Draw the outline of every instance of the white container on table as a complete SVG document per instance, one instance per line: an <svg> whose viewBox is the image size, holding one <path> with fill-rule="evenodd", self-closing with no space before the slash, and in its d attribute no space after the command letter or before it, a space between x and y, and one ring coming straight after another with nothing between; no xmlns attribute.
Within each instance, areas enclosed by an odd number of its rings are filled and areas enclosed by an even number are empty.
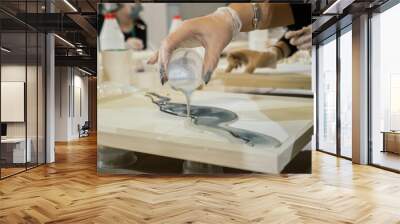
<svg viewBox="0 0 400 224"><path fill-rule="evenodd" d="M124 36L115 17L113 13L107 13L105 16L105 21L102 28L100 36L101 59L103 72L104 74L103 81L108 81L113 84L120 86L127 86L130 84L131 68L131 57L130 52L126 49L125 45Z"/></svg>

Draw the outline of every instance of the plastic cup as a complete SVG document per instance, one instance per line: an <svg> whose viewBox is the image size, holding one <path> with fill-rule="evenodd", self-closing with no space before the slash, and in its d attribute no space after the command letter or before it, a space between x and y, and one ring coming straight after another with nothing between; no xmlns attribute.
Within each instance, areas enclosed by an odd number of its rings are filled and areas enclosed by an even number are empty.
<svg viewBox="0 0 400 224"><path fill-rule="evenodd" d="M168 82L171 87L176 90L180 90L186 94L189 94L203 84L202 75L202 64L203 60L199 53L195 50L190 48L181 48L174 51L169 62L168 67L167 76L168 74Z"/></svg>

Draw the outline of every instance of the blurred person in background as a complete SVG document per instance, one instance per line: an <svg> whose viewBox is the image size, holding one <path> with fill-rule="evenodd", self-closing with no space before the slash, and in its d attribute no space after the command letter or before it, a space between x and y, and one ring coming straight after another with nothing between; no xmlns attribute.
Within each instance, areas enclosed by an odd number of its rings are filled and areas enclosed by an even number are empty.
<svg viewBox="0 0 400 224"><path fill-rule="evenodd" d="M168 80L168 74L166 74L168 63L173 51L180 47L197 47L201 46L205 48L205 55L203 63L203 79L206 85L210 80L211 76L218 63L221 54L223 50L239 32L247 32L259 29L267 29L282 26L287 26L289 31L274 45L270 47L264 52L252 51L247 49L231 52L228 56L228 60L229 64L226 70L228 72L243 65L246 66L246 72L252 73L256 67L276 67L277 61L290 56L299 49L307 49L311 48L311 8L309 4L269 3L234 3L226 7L219 8L211 14L200 17L190 19L185 21L172 33L167 36L162 42L160 49L149 59L148 64L160 63L160 74L161 82L164 83Z"/></svg>
<svg viewBox="0 0 400 224"><path fill-rule="evenodd" d="M246 73L253 73L256 68L276 68L279 60L290 57L298 51L301 50L311 50L312 42L312 36L311 25L303 27L302 26L307 24L294 24L293 26L289 26L288 29L289 29L279 41L273 45L268 47L266 51L259 51L247 49L243 49L233 50L228 53L227 58L228 62L228 66L225 70L225 72L230 72L234 69L244 66ZM276 53L274 49L280 50L280 46L289 48L288 54L283 51Z"/></svg>
<svg viewBox="0 0 400 224"><path fill-rule="evenodd" d="M140 12L144 9L140 3L105 3L100 5L101 6L100 11L102 15L99 18L99 27L102 27L103 15L110 12L114 13L116 17L122 31L124 35L127 48L137 50L143 50L147 48L147 26L145 22L140 18Z"/></svg>

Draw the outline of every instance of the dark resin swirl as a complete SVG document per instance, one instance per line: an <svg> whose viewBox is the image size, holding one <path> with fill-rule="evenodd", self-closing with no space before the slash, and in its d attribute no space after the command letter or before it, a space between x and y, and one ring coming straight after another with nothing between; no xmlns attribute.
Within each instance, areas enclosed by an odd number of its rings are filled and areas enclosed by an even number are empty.
<svg viewBox="0 0 400 224"><path fill-rule="evenodd" d="M193 124L200 126L204 129L220 134L232 139L239 140L251 146L262 145L276 147L280 145L280 141L273 137L256 132L238 128L230 127L229 124L232 123L238 119L238 115L231 111L222 108L205 106L197 106L193 105L190 110L190 116ZM187 115L186 104L176 103L170 102L170 98L149 92L146 96L150 97L153 103L159 106L161 111L176 116L186 117Z"/></svg>

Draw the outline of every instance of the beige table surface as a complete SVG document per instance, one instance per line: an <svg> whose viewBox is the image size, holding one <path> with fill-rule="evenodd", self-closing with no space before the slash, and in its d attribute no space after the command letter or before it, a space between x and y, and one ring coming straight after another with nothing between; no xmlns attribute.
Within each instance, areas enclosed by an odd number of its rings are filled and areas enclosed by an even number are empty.
<svg viewBox="0 0 400 224"><path fill-rule="evenodd" d="M245 73L243 67L233 70L229 73L224 72L228 64L226 58L221 58L211 81L205 89L210 90L222 90L231 92L254 93L272 93L276 92L283 93L298 93L304 95L312 95L311 66L312 65L299 63L291 64L278 64L276 69L268 68L257 68L253 74Z"/></svg>
<svg viewBox="0 0 400 224"><path fill-rule="evenodd" d="M294 73L266 74L265 73L249 74L244 73L242 74L236 74L226 73L221 70L217 70L214 74L212 81L204 88L207 90L222 90L232 92L249 92L258 93L267 92L272 89L276 89L287 90L286 92L291 92L291 90L296 90L303 93L311 93L311 77L308 75L298 73Z"/></svg>
<svg viewBox="0 0 400 224"><path fill-rule="evenodd" d="M144 96L144 92L139 91L124 96L109 98L105 100L99 100L98 109L98 144L105 146L170 157L254 171L274 173L279 173L290 161L311 139L313 123L312 119L313 103L312 99L288 97L249 95L223 92L199 91L195 93L192 100L194 105L213 106L227 109L237 113L240 119L230 126L254 131L274 137L283 143L277 147L251 146L238 142L233 142L228 138L209 131L203 131L187 126L184 117L179 117L161 112L157 106L152 103L148 97ZM183 97L178 93L166 89L161 92L170 96L173 102L184 102Z"/></svg>
<svg viewBox="0 0 400 224"><path fill-rule="evenodd" d="M157 155L212 164L229 167L261 172L278 173L284 168L311 139L313 124L313 99L307 98L274 96L234 93L237 88L249 88L255 90L259 88L276 88L309 89L311 84L310 76L304 73L292 72L287 73L277 70L263 74L257 73L253 75L236 73L226 74L220 68L216 70L210 83L201 90L195 92L191 104L224 108L234 112L240 117L231 126L257 132L271 136L282 142L278 147L252 146L236 141L227 138L210 131L201 131L197 128L188 127L185 118L172 115L163 112L144 94L149 91L168 96L175 102L185 102L182 94L171 89L167 84L161 87L158 71L154 67L146 72L132 74L131 87L126 92L111 88L99 94L98 103L98 144L106 146Z"/></svg>

